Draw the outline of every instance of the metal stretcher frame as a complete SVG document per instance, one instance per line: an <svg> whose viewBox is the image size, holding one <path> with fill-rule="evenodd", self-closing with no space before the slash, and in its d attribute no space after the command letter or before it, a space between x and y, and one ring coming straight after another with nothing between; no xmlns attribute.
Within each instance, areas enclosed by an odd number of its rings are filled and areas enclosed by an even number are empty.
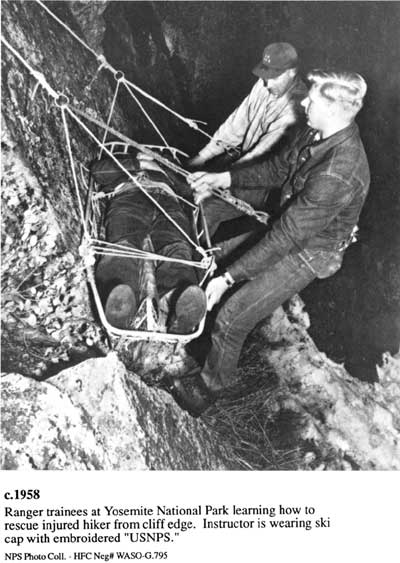
<svg viewBox="0 0 400 563"><path fill-rule="evenodd" d="M110 337L111 340L125 338L133 340L166 342L173 343L187 343L201 335L204 328L206 313L204 315L196 330L192 333L186 334L176 334L154 330L120 329L112 326L107 320L97 287L95 279L95 269L97 262L97 260L84 260L88 280L101 322ZM105 207L104 204L97 200L97 206L94 205L95 183L89 172L86 207L85 212L85 222L90 238L86 243L89 248L87 250L95 256L94 250L92 244L92 239L105 239L102 232ZM193 209L193 229L198 245L203 231L199 232L197 227L199 215L199 208ZM117 142L110 142L106 144L113 154L119 154L114 152L117 147L124 150L118 152L126 155L129 147L125 143ZM206 228L204 215L200 214L201 221L204 229Z"/></svg>

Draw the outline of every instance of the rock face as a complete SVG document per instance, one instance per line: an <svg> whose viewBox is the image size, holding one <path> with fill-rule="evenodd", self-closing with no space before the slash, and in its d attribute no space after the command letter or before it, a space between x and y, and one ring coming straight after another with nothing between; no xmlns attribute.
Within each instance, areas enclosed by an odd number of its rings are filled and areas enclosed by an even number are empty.
<svg viewBox="0 0 400 563"><path fill-rule="evenodd" d="M235 452L214 446L223 442L218 429L218 411L226 413L232 435L245 421L226 401L207 417L214 430L182 413L163 391L151 389L123 367L113 354L87 361L40 382L23 376L48 377L84 357L109 353L106 338L94 316L79 254L81 228L78 200L71 172L60 108L5 46L2 50L2 146L3 150L2 209L3 311L3 369L9 373L2 378L3 407L2 428L4 440L2 463L4 469L236 469ZM398 91L398 76L392 71L398 61L395 48L387 55L386 44L398 45L397 6L317 6L303 7L294 3L232 3L227 11L224 3L54 2L48 4L63 21L133 81L180 112L209 120L211 130L234 108L254 82L250 70L260 56L260 44L284 39L296 43L306 67L341 64L351 59L372 87L360 121L373 171L371 198L364 221L365 236L336 277L310 289L306 302L314 314L315 338L325 332L329 343L336 330L348 343L346 352L363 339L368 350L384 336L388 318L395 319L399 304L399 265L393 226L398 217L397 171L392 163L397 161L397 140L392 138L393 92ZM297 467L336 469L399 469L399 358L386 355L377 384L365 383L351 379L344 369L319 352L307 332L308 323L294 300L287 316L280 310L255 332L251 370L267 380L271 371L278 382L270 393L260 396L259 411L272 433L267 439L277 448L300 449ZM34 69L42 72L53 88L68 95L71 104L106 122L116 82L92 55L46 14L36 2L3 1L2 6L2 34ZM112 125L140 142L160 142L157 134L125 91L116 106ZM204 142L153 105L150 112L169 139L190 151ZM75 162L87 165L96 155L96 147L77 125L70 124L71 144ZM394 354L400 326L393 319L389 344L386 336L373 351L376 361L387 348ZM155 383L147 354L139 349L143 381ZM327 22L338 31L328 42ZM79 193L84 202L86 189L80 184ZM310 44L309 21L314 25Z"/></svg>
<svg viewBox="0 0 400 563"><path fill-rule="evenodd" d="M55 101L25 67L6 47L2 45L2 150L3 156L2 193L2 228L3 298L2 323L4 342L2 353L3 370L39 376L61 362L70 360L71 350L81 348L80 353L103 339L94 321L79 251L82 227L78 195L74 183L61 110ZM36 2L3 2L2 7L2 35L34 71L40 72L53 89L67 95L72 106L82 109L90 108L92 116L106 121L113 95L107 80L97 80L98 61L55 22ZM96 147L85 132L67 117L75 172L80 180L80 165L88 166L96 154ZM66 3L60 2L54 6L57 13L75 32L79 32ZM113 124L124 131L121 111L116 107ZM79 181L78 191L83 206L86 199L86 187Z"/></svg>
<svg viewBox="0 0 400 563"><path fill-rule="evenodd" d="M40 382L15 374L9 374L2 378L2 442L1 465L2 469L139 470L186 470L203 469L210 470L227 469L232 466L227 452L219 446L215 434L200 422L196 421L179 409L166 392L149 388L138 377L128 373L115 354L111 353L104 359L87 360L76 367L64 371L47 382Z"/></svg>
<svg viewBox="0 0 400 563"><path fill-rule="evenodd" d="M16 157L23 157L37 181L44 199L53 210L56 219L61 228L60 250L70 250L76 253L80 240L81 228L76 190L73 182L69 156L61 112L54 99L37 82L18 59L3 46L2 69L2 103L3 125L10 141L5 148L17 152ZM4 2L2 6L2 29L4 37L31 67L42 74L53 89L68 96L70 104L80 109L90 108L91 115L106 121L111 104L112 92L107 80L95 80L99 62L72 37L66 32L36 3L14 2ZM79 163L86 165L96 156L96 147L85 132L67 118L70 130L73 157L79 174ZM62 2L55 6L58 15L75 31L76 26L66 3ZM124 132L124 122L118 107L114 119L114 125ZM81 185L81 199L85 201L85 191ZM31 21L37 22L33 27Z"/></svg>
<svg viewBox="0 0 400 563"><path fill-rule="evenodd" d="M245 467L246 459L242 444L231 439L241 432L249 416L269 431L268 445L281 452L297 449L296 464L291 468L341 470L400 470L400 357L386 356L382 367L378 368L381 382L372 384L350 378L343 367L332 362L317 349L307 333L308 318L299 299L293 299L287 315L280 307L268 323L263 323L253 335L252 370L256 369L260 378L268 380L274 374L277 383L265 392L258 392L256 402L250 395L242 400L243 407L238 409L237 402L222 401L201 421L195 420L180 410L170 396L162 390L148 387L140 378L129 372L112 352L105 358L88 360L44 382L38 382L20 375L8 374L2 378L2 444L1 465L3 469L112 469L117 470L236 469ZM221 432L221 418L229 421L229 440ZM282 460L263 467L271 469L286 466ZM258 452L259 458L271 454L261 445ZM238 463L239 451L243 463Z"/></svg>
<svg viewBox="0 0 400 563"><path fill-rule="evenodd" d="M261 364L271 368L279 378L280 384L265 405L277 425L285 416L296 423L289 425L292 443L302 443L304 447L303 467L329 469L400 470L400 352L395 358L385 354L382 367L378 367L379 383L365 383L349 376L344 367L333 362L317 349L306 331L308 320L302 311L301 300L295 299L291 303L288 317L279 308L269 323L261 327L261 338L269 344L259 351Z"/></svg>
<svg viewBox="0 0 400 563"><path fill-rule="evenodd" d="M90 0L80 1L76 1L70 0L69 5L70 9L76 20L89 46L98 53L102 53L102 46L101 46L106 26L102 15L107 6L108 0L98 0L94 2Z"/></svg>

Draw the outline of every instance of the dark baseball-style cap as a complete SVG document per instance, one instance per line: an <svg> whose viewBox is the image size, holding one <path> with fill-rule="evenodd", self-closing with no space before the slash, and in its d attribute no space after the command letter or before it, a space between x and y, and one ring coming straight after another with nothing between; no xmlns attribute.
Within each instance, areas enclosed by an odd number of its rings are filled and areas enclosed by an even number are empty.
<svg viewBox="0 0 400 563"><path fill-rule="evenodd" d="M278 76L287 70L296 67L298 63L298 56L294 47L288 43L274 43L267 46L264 50L262 60L252 71L255 75L263 79L267 80Z"/></svg>

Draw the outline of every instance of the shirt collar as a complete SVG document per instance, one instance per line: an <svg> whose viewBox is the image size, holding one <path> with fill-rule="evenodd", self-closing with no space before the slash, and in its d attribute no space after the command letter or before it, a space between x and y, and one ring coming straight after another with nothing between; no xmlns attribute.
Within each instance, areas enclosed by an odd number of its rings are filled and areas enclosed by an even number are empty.
<svg viewBox="0 0 400 563"><path fill-rule="evenodd" d="M286 96L287 97L292 94L293 91L300 87L301 87L301 81L297 73L293 78L293 81L288 85L286 89L281 96L282 97Z"/></svg>
<svg viewBox="0 0 400 563"><path fill-rule="evenodd" d="M298 74L296 74L293 79L293 81L289 84L284 92L280 95L276 95L271 92L268 89L269 97L273 100L275 101L281 98L287 97L296 89L302 84ZM264 83L263 81L264 87L265 88L266 88Z"/></svg>
<svg viewBox="0 0 400 563"><path fill-rule="evenodd" d="M310 145L310 154L313 158L321 156L327 152L332 148L338 145L344 141L358 131L358 125L353 121L350 125L343 129L332 135L326 139L319 140ZM314 130L316 135L318 135L317 131Z"/></svg>

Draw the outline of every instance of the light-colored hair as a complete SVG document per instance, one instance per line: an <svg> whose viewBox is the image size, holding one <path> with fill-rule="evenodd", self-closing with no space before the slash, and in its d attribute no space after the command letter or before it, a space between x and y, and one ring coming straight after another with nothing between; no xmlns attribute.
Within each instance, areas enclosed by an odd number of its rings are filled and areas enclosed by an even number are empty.
<svg viewBox="0 0 400 563"><path fill-rule="evenodd" d="M317 88L322 96L331 102L340 104L345 112L354 116L359 112L363 104L363 100L367 90L367 85L363 77L359 74L353 72L341 71L326 71L317 69L308 73L307 78L311 84Z"/></svg>

